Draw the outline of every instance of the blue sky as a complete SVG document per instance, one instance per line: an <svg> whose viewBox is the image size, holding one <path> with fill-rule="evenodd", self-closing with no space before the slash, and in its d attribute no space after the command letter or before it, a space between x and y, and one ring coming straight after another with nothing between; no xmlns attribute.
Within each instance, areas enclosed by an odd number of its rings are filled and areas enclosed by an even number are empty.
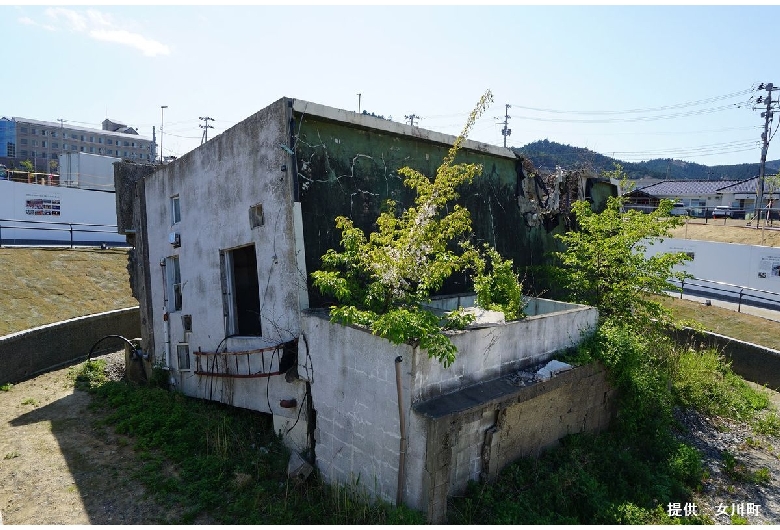
<svg viewBox="0 0 780 530"><path fill-rule="evenodd" d="M356 112L361 92L361 108L403 122L405 115L417 114L420 127L457 135L472 107L487 88L493 91L494 103L472 132L471 139L502 145L501 122L506 104L511 104L509 145L519 146L542 138L589 149L627 161L670 157L709 165L759 162L762 119L748 101L760 83L780 83L780 71L772 51L780 6L598 6L491 6L372 7L368 6L219 7L207 6L0 6L0 29L5 44L0 48L0 114L97 127L106 116L136 127L147 138L162 123L161 106L165 104L163 149L166 155L181 155L201 144L200 116L213 117L210 138L285 95ZM780 159L780 137L770 143L768 159Z"/></svg>

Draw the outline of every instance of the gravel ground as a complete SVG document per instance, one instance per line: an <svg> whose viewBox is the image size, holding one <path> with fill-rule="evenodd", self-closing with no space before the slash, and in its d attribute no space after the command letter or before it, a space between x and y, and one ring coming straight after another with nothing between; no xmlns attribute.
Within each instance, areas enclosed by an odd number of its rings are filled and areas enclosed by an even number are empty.
<svg viewBox="0 0 780 530"><path fill-rule="evenodd" d="M780 524L780 438L758 435L744 424L720 418L708 418L692 410L684 411L677 410L676 417L686 432L680 437L702 453L707 476L700 491L695 496L694 501L700 513L708 515L718 524L731 524L738 521L732 514L743 517L750 524ZM777 402L778 394L772 392L773 400ZM684 508L680 513L685 516Z"/></svg>

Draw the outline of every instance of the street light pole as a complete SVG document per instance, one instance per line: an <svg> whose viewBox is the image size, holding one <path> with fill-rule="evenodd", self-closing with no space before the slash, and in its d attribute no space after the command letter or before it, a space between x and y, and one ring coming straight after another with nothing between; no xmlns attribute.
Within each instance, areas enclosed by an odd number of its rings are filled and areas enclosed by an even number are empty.
<svg viewBox="0 0 780 530"><path fill-rule="evenodd" d="M168 108L168 106L166 105L161 105L161 119L160 142L160 163L162 164L164 159L163 152L163 138L164 116L164 109Z"/></svg>

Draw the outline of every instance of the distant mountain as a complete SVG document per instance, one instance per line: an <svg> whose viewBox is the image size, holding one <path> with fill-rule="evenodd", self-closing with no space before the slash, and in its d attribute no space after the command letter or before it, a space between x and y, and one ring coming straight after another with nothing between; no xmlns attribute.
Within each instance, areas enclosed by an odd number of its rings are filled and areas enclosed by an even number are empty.
<svg viewBox="0 0 780 530"><path fill-rule="evenodd" d="M597 173L614 168L613 163L620 163L630 179L706 180L742 180L759 175L759 163L749 164L709 166L672 159L656 159L638 163L625 162L597 153L586 148L579 148L545 140L541 140L513 149L520 156L530 159L536 168L547 171L551 171L560 166L566 169L589 168ZM780 159L766 162L766 174L776 174L780 169Z"/></svg>

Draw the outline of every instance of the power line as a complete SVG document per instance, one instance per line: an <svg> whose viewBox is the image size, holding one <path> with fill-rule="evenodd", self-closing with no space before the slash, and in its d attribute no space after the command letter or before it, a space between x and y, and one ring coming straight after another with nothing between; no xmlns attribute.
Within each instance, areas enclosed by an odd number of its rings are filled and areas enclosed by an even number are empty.
<svg viewBox="0 0 780 530"><path fill-rule="evenodd" d="M634 109L618 110L566 110L542 108L518 105L514 104L513 106L520 109L559 114L602 115L631 114L649 112L656 112L696 106L748 94L752 92L752 88L729 94L693 101L657 107L650 107Z"/></svg>

